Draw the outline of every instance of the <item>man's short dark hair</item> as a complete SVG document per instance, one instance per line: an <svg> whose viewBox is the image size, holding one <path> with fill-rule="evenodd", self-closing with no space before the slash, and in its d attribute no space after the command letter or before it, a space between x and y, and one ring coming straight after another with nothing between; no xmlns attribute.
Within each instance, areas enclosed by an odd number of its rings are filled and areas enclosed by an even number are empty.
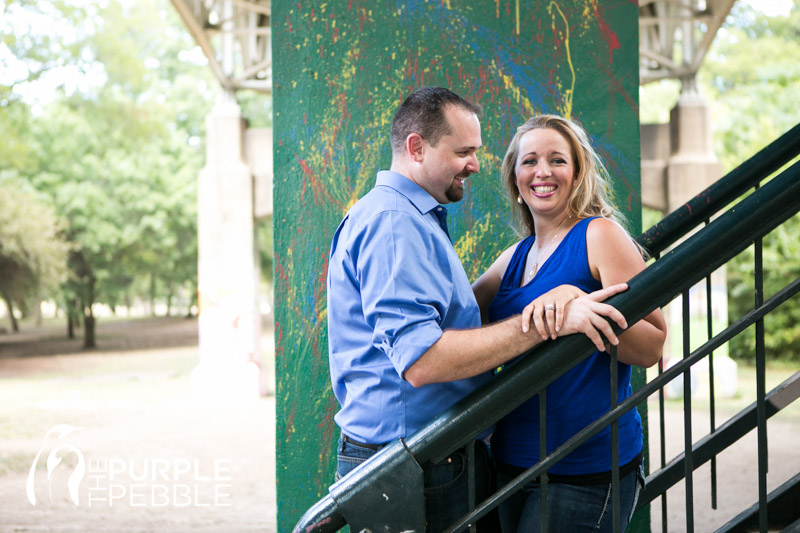
<svg viewBox="0 0 800 533"><path fill-rule="evenodd" d="M425 87L417 90L405 99L396 113L391 126L391 141L393 154L402 152L406 138L413 133L417 133L432 146L436 146L441 137L451 132L444 113L445 109L450 106L458 107L473 113L480 118L482 110L480 106L470 103L451 91L441 87Z"/></svg>

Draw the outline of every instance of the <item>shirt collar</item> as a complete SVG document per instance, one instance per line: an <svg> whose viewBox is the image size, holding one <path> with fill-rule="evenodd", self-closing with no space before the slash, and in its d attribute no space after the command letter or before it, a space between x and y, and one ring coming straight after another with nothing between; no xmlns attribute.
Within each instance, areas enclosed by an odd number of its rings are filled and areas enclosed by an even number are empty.
<svg viewBox="0 0 800 533"><path fill-rule="evenodd" d="M421 213L426 214L439 206L439 203L430 194L417 184L403 175L396 172L383 170L378 172L376 182L376 186L387 186L397 191L405 196Z"/></svg>

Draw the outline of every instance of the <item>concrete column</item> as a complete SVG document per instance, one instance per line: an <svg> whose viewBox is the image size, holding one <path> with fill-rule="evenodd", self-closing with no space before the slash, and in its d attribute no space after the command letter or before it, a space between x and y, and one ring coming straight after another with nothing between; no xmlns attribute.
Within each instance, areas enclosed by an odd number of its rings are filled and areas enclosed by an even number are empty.
<svg viewBox="0 0 800 533"><path fill-rule="evenodd" d="M271 224L273 209L273 173L272 128L248 128L245 133L245 159L253 178L253 193L254 219L260 221L266 220ZM270 347L260 344L262 351L260 361L260 394L265 395L273 395L275 391L275 371L274 342L265 337L259 319L256 333L261 342L269 342ZM271 296L258 291L257 296L257 303L259 310L259 315L266 318L267 332L274 328L267 317L272 315L273 302ZM254 255L255 276L257 286L260 279L260 269L259 252L256 248ZM269 311L260 309L265 302L270 306Z"/></svg>
<svg viewBox="0 0 800 533"><path fill-rule="evenodd" d="M258 324L260 319L256 305L256 276L253 231L253 198L252 175L244 160L244 124L240 109L231 93L223 92L206 119L206 164L198 176L198 224L199 346L200 362L192 374L193 388L205 397L257 396L258 392Z"/></svg>
<svg viewBox="0 0 800 533"><path fill-rule="evenodd" d="M708 105L692 79L684 80L680 99L670 115L670 155L666 162L666 180L665 195L667 212L671 212L712 184L722 176L722 168L713 151L711 124ZM707 286L705 280L690 288L691 348L696 348L707 340L706 309ZM727 292L725 267L723 266L711 275L711 294L713 329L714 335L727 326ZM736 391L736 363L729 358L726 345L714 354L716 394L732 397ZM679 298L665 309L669 330L665 355L669 361L676 361L682 358L681 326L682 322L682 307ZM696 393L707 387L708 365L704 363L694 366L692 374L692 386ZM682 391L682 380L675 380L668 389L678 396Z"/></svg>
<svg viewBox="0 0 800 533"><path fill-rule="evenodd" d="M670 211L674 209L715 182L722 174L722 169L713 151L711 125L708 106L696 86L694 79L684 80L681 95L677 104L670 112L670 135L671 154L667 162L667 203Z"/></svg>

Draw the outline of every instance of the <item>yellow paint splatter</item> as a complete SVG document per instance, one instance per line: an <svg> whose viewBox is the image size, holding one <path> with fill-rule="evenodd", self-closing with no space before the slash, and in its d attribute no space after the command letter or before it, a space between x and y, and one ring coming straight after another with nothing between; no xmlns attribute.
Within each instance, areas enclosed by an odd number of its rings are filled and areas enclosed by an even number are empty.
<svg viewBox="0 0 800 533"><path fill-rule="evenodd" d="M569 24L563 12L556 2L551 1L548 7L548 12L553 15L552 8L555 7L564 23L564 41L566 52L567 62L569 66L571 74L571 81L570 88L564 91L564 109L562 113L564 117L571 118L572 103L572 99L574 91L575 81L575 73L571 58L570 47ZM553 31L556 32L556 17L553 16Z"/></svg>
<svg viewBox="0 0 800 533"><path fill-rule="evenodd" d="M478 259L486 253L487 247L485 241L489 233L494 231L494 227L491 223L492 215L486 215L481 222L477 222L468 230L454 243L454 247L464 266L469 279L475 279L482 274L482 269L480 266L485 262ZM495 258L490 258L490 261Z"/></svg>
<svg viewBox="0 0 800 533"><path fill-rule="evenodd" d="M493 69L503 81L504 89L509 92L516 102L522 104L525 114L529 117L534 115L534 109L529 99L523 95L517 82L512 76L504 74L500 68L497 65L493 60L492 65Z"/></svg>

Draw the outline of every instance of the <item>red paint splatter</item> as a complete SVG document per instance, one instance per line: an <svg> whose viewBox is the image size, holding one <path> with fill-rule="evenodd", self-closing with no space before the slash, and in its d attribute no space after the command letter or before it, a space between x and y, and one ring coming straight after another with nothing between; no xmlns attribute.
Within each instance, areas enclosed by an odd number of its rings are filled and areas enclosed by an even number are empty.
<svg viewBox="0 0 800 533"><path fill-rule="evenodd" d="M613 51L620 48L621 46L616 34L608 25L601 14L598 2L593 2L594 11L600 28L601 33L609 48L609 63L613 63Z"/></svg>
<svg viewBox="0 0 800 533"><path fill-rule="evenodd" d="M635 99L627 92L622 84L606 66L597 61L597 65L605 74L612 83L611 85L615 88L634 112L638 115L639 107Z"/></svg>
<svg viewBox="0 0 800 533"><path fill-rule="evenodd" d="M361 8L359 18L359 31L363 31L363 24L367 17L367 13L365 8Z"/></svg>
<svg viewBox="0 0 800 533"><path fill-rule="evenodd" d="M275 256L275 263L277 271L278 277L281 281L288 281L288 276L285 271L283 267L282 255L279 255L276 251Z"/></svg>

